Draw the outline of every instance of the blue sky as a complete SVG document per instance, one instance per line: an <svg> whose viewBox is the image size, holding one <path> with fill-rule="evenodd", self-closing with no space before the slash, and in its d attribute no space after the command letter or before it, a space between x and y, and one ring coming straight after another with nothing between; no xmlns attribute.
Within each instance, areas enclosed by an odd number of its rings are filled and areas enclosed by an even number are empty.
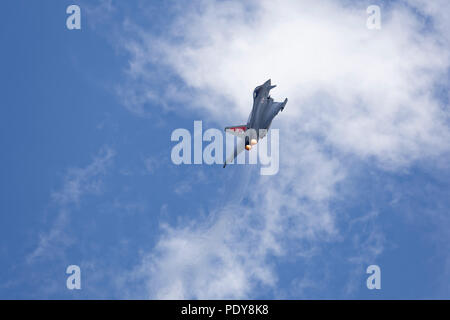
<svg viewBox="0 0 450 320"><path fill-rule="evenodd" d="M1 161L0 210L0 299L186 298L351 299L448 299L450 294L449 217L450 191L448 99L449 27L442 14L448 6L445 1L427 5L424 1L360 2L285 2L277 8L270 8L270 1L210 1L178 2L52 1L39 2L7 1L2 4L1 35ZM181 127L193 132L193 120L203 120L203 129L224 127L245 121L250 110L252 89L269 78L279 87L272 93L278 102L289 97L287 108L272 123L280 132L280 171L275 176L260 176L259 165L237 165L222 169L221 165L174 165L170 159L172 131ZM365 9L370 3L381 6L382 30L367 30ZM72 264L81 266L82 290L67 290L65 269ZM81 30L66 29L66 7L74 3L81 7ZM381 267L382 290L368 290L366 268L373 263Z"/></svg>

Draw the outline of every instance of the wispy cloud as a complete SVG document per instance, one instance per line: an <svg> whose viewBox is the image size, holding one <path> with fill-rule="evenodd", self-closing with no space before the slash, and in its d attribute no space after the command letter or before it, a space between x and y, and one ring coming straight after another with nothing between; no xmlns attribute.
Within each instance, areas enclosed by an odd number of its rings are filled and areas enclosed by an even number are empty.
<svg viewBox="0 0 450 320"><path fill-rule="evenodd" d="M100 192L102 185L101 175L105 173L106 168L116 153L110 147L103 147L100 151L98 156L96 156L91 164L83 168L69 168L65 177L62 189L52 193L52 200L59 205L63 206L71 204L78 204L82 196L86 194L94 194Z"/></svg>
<svg viewBox="0 0 450 320"><path fill-rule="evenodd" d="M73 207L79 205L83 196L91 194L99 194L102 189L102 177L106 172L107 167L110 165L115 153L110 147L104 146L90 164L82 168L68 168L61 190L52 193L52 200L58 209L57 214L49 231L41 233L36 248L27 257L27 262L30 263L39 258L44 257L50 257L62 254L64 248L73 241L65 231L66 228L69 223L71 211Z"/></svg>

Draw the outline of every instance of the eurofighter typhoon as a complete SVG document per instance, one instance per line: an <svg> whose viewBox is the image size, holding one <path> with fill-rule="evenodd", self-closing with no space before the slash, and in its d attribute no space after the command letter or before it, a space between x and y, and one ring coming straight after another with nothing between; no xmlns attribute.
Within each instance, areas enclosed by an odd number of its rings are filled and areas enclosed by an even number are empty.
<svg viewBox="0 0 450 320"><path fill-rule="evenodd" d="M288 100L287 98L282 102L275 102L270 96L270 90L276 87L276 85L271 85L271 80L269 79L263 84L255 88L253 94L253 107L246 124L244 125L230 126L225 128L225 131L242 139L235 147L233 152L227 159L223 167L232 162L237 156L241 152L245 149L250 151L253 145L257 144L258 140L264 138L274 118L279 112L283 110Z"/></svg>

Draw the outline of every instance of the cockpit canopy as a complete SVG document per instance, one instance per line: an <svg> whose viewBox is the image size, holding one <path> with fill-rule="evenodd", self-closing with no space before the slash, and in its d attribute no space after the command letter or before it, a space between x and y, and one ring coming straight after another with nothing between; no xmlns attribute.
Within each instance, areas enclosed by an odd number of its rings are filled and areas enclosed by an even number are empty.
<svg viewBox="0 0 450 320"><path fill-rule="evenodd" d="M259 86L255 88L253 94L253 95L254 100L257 96L262 86Z"/></svg>

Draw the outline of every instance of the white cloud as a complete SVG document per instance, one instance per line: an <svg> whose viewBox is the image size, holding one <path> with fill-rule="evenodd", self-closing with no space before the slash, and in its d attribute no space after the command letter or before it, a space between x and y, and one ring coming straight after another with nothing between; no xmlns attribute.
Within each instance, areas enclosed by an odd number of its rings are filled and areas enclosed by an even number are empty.
<svg viewBox="0 0 450 320"><path fill-rule="evenodd" d="M259 285L274 286L276 275L267 260L269 254L282 255L307 243L313 246L334 238L339 234L334 214L329 210L329 201L336 196L336 186L351 168L341 159L348 157L364 161L374 159L379 167L394 170L406 167L417 160L437 157L449 151L448 107L435 94L436 85L446 86L449 63L447 36L449 29L444 16L437 8L420 1L412 1L421 14L431 14L437 27L430 29L416 12L401 3L382 10L382 29L378 31L366 29L366 7L330 1L285 1L276 4L269 0L243 3L236 1L198 1L182 12L170 28L171 32L159 38L135 26L129 27L135 37L127 40L125 47L130 54L129 81L143 91L130 90L138 115L146 102L158 100L181 104L215 120L222 126L242 121L248 116L253 88L269 78L279 86L272 92L277 101L289 97L287 108L273 122L280 130L280 173L273 177L262 177L252 183L256 188L244 191L253 201L231 209L216 210L207 224L167 228L153 252L147 254L133 275L147 279L149 297L162 298L234 298L251 297ZM173 82L175 76L182 81L175 91L172 83L161 93L157 92L163 83ZM382 251L382 241L374 233L375 256ZM131 88L123 86L121 95Z"/></svg>
<svg viewBox="0 0 450 320"><path fill-rule="evenodd" d="M130 279L138 279L146 284L145 296L151 298L208 298L212 299L227 298L248 298L254 296L254 290L261 286L271 288L275 287L277 276L269 260L269 255L279 256L289 253L298 254L299 248L286 247L285 242L293 240L303 240L305 245L318 239L325 241L335 238L336 234L334 218L328 209L327 202L332 195L334 186L343 174L337 162L326 158L312 144L303 148L305 154L297 159L302 165L303 170L298 171L288 170L279 173L274 180L267 178L255 183L242 176L236 177L241 185L246 185L250 188L243 191L250 196L249 203L241 204L238 198L231 199L236 203L211 212L207 222L202 222L196 217L190 224L173 227L165 225L162 229L163 233L153 251L144 255L142 262L130 275ZM293 172L304 184L295 183L290 177Z"/></svg>
<svg viewBox="0 0 450 320"><path fill-rule="evenodd" d="M422 20L406 7L398 5L388 12L382 11L383 23L381 31L367 30L365 23L367 16L364 8L356 5L344 7L335 2L327 1L308 2L300 1L286 1L275 6L271 1L252 2L250 9L235 1L216 2L207 1L199 3L182 15L174 25L171 39L156 39L142 32L136 41L130 41L127 48L132 55L129 72L135 78L147 81L162 81L148 72L156 63L162 63L183 80L187 87L195 92L194 98L183 102L200 111L205 111L217 120L224 119L231 121L247 118L252 88L271 77L279 86L273 94L280 98L289 97L289 117L279 117L279 121L297 123L301 132L323 137L335 148L363 157L373 156L386 165L401 165L426 155L434 156L448 150L449 133L445 121L448 116L432 93L435 83L445 80L449 61L448 48L439 44L446 30L427 32ZM136 105L160 94L148 88L140 97L141 101L134 100ZM178 95L186 96L185 90L182 86L178 91ZM165 99L175 98L167 91Z"/></svg>
<svg viewBox="0 0 450 320"><path fill-rule="evenodd" d="M135 272L138 277L144 277L147 284L149 298L186 298L186 297L215 299L224 297L231 298L239 298L246 297L250 292L256 280L266 284L272 284L274 280L273 275L268 267L261 261L263 253L255 249L260 242L259 235L248 232L246 213L237 208L226 208L210 221L203 223L199 226L180 227L175 229L166 226L166 233L160 240L154 252L145 257L142 264Z"/></svg>

